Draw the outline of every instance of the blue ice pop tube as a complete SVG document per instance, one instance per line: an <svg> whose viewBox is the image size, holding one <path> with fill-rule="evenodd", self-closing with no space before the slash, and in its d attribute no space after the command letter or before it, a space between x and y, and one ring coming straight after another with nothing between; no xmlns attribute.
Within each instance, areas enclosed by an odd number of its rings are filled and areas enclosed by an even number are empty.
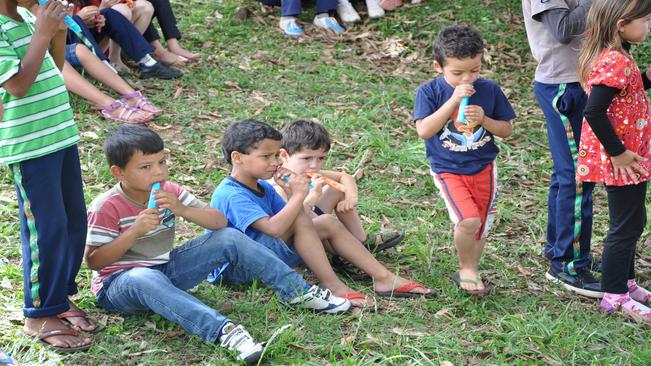
<svg viewBox="0 0 651 366"><path fill-rule="evenodd" d="M77 33L81 33L81 29L79 25L69 16L65 16L64 21L68 28L72 30L73 32ZM49 0L38 0L39 5L45 5L48 1Z"/></svg>
<svg viewBox="0 0 651 366"><path fill-rule="evenodd" d="M469 102L469 97L463 97L458 108L458 112L457 116L456 121L466 124L467 123L465 115L465 108L468 106Z"/></svg>
<svg viewBox="0 0 651 366"><path fill-rule="evenodd" d="M147 206L147 208L157 208L155 196L156 191L160 190L160 182L156 182L152 184L149 200Z"/></svg>

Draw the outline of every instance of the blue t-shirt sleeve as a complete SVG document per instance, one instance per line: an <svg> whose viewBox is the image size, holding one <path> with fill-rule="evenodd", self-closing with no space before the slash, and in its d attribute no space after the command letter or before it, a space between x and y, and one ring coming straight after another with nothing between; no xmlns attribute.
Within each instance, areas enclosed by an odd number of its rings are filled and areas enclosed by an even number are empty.
<svg viewBox="0 0 651 366"><path fill-rule="evenodd" d="M423 119L434 113L434 112L440 108L438 100L429 85L425 84L420 86L417 90L414 104L413 119L414 122L418 120Z"/></svg>
<svg viewBox="0 0 651 366"><path fill-rule="evenodd" d="M271 207L273 211L274 214L276 214L282 210L285 207L286 203L284 199L277 193L273 187L271 187L271 189L267 191L267 194L270 194L271 200Z"/></svg>
<svg viewBox="0 0 651 366"><path fill-rule="evenodd" d="M515 112L512 107L506 96L503 92L499 86L495 85L494 89L495 101L495 105L494 114L491 118L498 120L505 121L509 121L513 120L516 116Z"/></svg>
<svg viewBox="0 0 651 366"><path fill-rule="evenodd" d="M229 199L229 213L226 215L232 226L243 232L246 232L250 225L262 218L269 216L252 198L241 194L233 194Z"/></svg>

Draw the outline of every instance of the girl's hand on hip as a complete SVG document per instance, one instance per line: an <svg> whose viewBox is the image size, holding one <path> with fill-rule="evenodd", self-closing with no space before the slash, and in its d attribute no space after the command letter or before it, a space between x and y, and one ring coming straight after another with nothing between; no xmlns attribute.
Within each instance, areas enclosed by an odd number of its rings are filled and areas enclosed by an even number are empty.
<svg viewBox="0 0 651 366"><path fill-rule="evenodd" d="M615 180L620 176L625 183L630 180L637 184L639 183L638 177L643 176L648 176L649 174L647 170L639 164L647 159L627 149L625 152L619 155L610 157L613 168L613 173Z"/></svg>

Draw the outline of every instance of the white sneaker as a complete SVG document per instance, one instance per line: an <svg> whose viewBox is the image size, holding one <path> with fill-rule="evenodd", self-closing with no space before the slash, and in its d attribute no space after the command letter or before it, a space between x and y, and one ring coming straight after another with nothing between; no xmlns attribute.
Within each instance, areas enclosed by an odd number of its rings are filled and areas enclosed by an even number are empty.
<svg viewBox="0 0 651 366"><path fill-rule="evenodd" d="M329 16L326 14L317 14L314 19L313 24L319 28L328 29L336 33L343 33L347 30L338 24L337 20L333 17Z"/></svg>
<svg viewBox="0 0 651 366"><path fill-rule="evenodd" d="M224 326L224 330L230 328L227 333L225 331L219 340L221 345L229 350L235 350L237 353L237 359L244 362L248 365L256 363L261 356L263 349L261 345L254 340L250 334L246 331L242 325L236 325L232 323L229 323Z"/></svg>
<svg viewBox="0 0 651 366"><path fill-rule="evenodd" d="M337 11L340 17L343 22L352 23L361 20L360 16L349 1L350 0L338 0L338 4Z"/></svg>
<svg viewBox="0 0 651 366"><path fill-rule="evenodd" d="M337 314L345 312L350 309L351 305L349 300L335 296L327 289L322 289L316 285L313 285L304 295L298 296L290 300L287 304L292 305L301 304L306 308L320 312L331 314Z"/></svg>
<svg viewBox="0 0 651 366"><path fill-rule="evenodd" d="M385 10L381 8L379 4L379 0L366 0L368 15L371 18L383 17L385 14Z"/></svg>

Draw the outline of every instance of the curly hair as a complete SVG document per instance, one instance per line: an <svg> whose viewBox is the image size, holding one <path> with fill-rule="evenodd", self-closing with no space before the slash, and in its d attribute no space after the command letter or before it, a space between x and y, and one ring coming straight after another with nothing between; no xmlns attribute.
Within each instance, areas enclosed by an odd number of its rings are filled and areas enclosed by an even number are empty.
<svg viewBox="0 0 651 366"><path fill-rule="evenodd" d="M470 26L457 24L445 27L437 35L433 48L433 57L441 67L445 66L446 58L451 57L461 59L473 58L484 52L484 42L478 30Z"/></svg>
<svg viewBox="0 0 651 366"><path fill-rule="evenodd" d="M265 139L269 139L277 141L281 141L282 137L281 133L266 123L256 120L248 119L231 123L227 128L224 134L222 142L222 150L224 154L224 159L230 164L232 164L231 153L235 151L245 154L249 153L254 149L259 142Z"/></svg>

